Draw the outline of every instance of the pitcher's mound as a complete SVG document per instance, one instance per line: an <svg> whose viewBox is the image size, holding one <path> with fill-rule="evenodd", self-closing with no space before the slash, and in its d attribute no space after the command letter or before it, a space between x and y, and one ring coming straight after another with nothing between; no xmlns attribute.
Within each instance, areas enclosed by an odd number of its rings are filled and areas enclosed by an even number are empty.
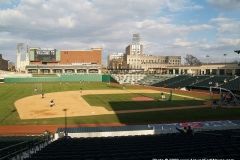
<svg viewBox="0 0 240 160"><path fill-rule="evenodd" d="M135 97L131 99L134 101L154 101L154 99L149 97L139 96L140 97Z"/></svg>

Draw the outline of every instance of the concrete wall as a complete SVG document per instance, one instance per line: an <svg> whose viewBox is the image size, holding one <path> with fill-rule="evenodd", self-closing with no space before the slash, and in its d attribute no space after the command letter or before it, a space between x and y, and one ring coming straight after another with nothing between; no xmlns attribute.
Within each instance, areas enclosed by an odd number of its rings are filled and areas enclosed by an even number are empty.
<svg viewBox="0 0 240 160"><path fill-rule="evenodd" d="M79 138L96 137L108 137L123 136L127 136L144 135L154 135L154 130L140 130L138 131L123 131L107 132L93 132L77 133L68 133L68 137L69 136L73 138ZM56 139L60 137L64 135L62 133L58 134L60 133L55 133L55 139Z"/></svg>

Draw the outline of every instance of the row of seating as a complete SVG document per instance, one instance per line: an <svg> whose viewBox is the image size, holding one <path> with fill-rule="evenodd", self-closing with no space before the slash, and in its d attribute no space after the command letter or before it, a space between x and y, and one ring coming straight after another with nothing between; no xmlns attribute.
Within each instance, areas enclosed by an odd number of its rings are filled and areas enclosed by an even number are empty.
<svg viewBox="0 0 240 160"><path fill-rule="evenodd" d="M209 87L211 86L218 87L224 84L229 83L227 82L235 77L229 76L211 76L211 77L200 82L193 84L194 86L201 87Z"/></svg>
<svg viewBox="0 0 240 160"><path fill-rule="evenodd" d="M221 87L225 88L229 90L236 91L240 91L240 84L239 86L240 82L240 78L236 77L238 78L234 78L234 79L229 81L229 82L222 85Z"/></svg>
<svg viewBox="0 0 240 160"><path fill-rule="evenodd" d="M177 88L181 88L189 86L192 87L202 87L209 88L210 86L217 87L222 87L231 90L238 88L238 90L240 90L240 86L238 85L240 80L239 77L229 76L213 76L203 75L197 76L183 75L179 75L161 82L151 85L154 86L158 87Z"/></svg>
<svg viewBox="0 0 240 160"><path fill-rule="evenodd" d="M0 159L8 159L12 158L25 151L29 150L33 147L46 141L48 141L48 137L44 136L0 136Z"/></svg>
<svg viewBox="0 0 240 160"><path fill-rule="evenodd" d="M146 75L144 78L137 82L142 85L150 85L158 83L162 81L164 81L174 76L171 75Z"/></svg>
<svg viewBox="0 0 240 160"><path fill-rule="evenodd" d="M164 81L159 82L155 84L153 84L153 86L160 87L168 87L171 88L169 86L181 81L185 80L191 77L188 75L178 75L180 76L175 76Z"/></svg>
<svg viewBox="0 0 240 160"><path fill-rule="evenodd" d="M144 74L112 74L111 76L118 82L121 84L137 84L138 82L139 81L143 79L146 75Z"/></svg>
<svg viewBox="0 0 240 160"><path fill-rule="evenodd" d="M11 146L12 145L17 144L23 142L29 141L36 138L35 136L0 136L0 149Z"/></svg>
<svg viewBox="0 0 240 160"><path fill-rule="evenodd" d="M198 83L209 78L209 76L192 76L188 77L179 81L175 81L175 83L169 84L168 87L173 88L182 88L186 86L193 85Z"/></svg>
<svg viewBox="0 0 240 160"><path fill-rule="evenodd" d="M35 160L52 159L76 159L93 160L98 159L105 160L110 159L125 160L142 159L140 160L167 158L217 158L225 158L240 159L240 135L239 137L240 130L230 130L226 131L197 132L192 136L182 134L169 134L155 135L139 136L117 137L88 138L65 138L59 139L55 141L30 158Z"/></svg>

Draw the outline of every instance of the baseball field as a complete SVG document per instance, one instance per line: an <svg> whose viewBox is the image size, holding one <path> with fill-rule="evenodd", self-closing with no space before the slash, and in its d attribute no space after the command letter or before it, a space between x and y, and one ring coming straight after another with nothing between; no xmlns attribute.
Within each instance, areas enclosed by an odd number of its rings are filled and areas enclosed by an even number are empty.
<svg viewBox="0 0 240 160"><path fill-rule="evenodd" d="M139 86L125 86L114 84L95 82L69 83L67 82L61 83L58 82L54 83L14 83L0 84L0 126L13 125L59 125L64 124L64 117L67 116L68 125L113 123L132 124L172 122L187 121L235 119L240 119L240 108L222 108L212 109L209 105L209 97L208 93L190 92L176 90L172 90L172 94L170 94L170 90L168 89ZM55 103L51 106L51 100Z"/></svg>

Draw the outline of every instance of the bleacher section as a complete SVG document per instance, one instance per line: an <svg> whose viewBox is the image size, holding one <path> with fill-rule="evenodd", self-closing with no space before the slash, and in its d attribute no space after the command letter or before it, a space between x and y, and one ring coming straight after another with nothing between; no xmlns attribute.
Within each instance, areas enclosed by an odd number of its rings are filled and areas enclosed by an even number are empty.
<svg viewBox="0 0 240 160"><path fill-rule="evenodd" d="M158 83L162 81L164 81L168 79L174 77L171 75L147 75L142 79L137 82L142 85L150 85Z"/></svg>
<svg viewBox="0 0 240 160"><path fill-rule="evenodd" d="M240 84L240 79L239 77L229 76L219 76L201 75L197 76L183 75L178 75L180 76L170 77L170 78L159 82L152 85L152 86L161 87L172 88L176 88L180 89L186 87L189 89L208 89L210 86L215 87L220 87L234 91L240 91L240 87L239 82Z"/></svg>
<svg viewBox="0 0 240 160"><path fill-rule="evenodd" d="M112 74L112 76L118 83L123 84L138 84L139 81L143 79L146 75L144 74Z"/></svg>
<svg viewBox="0 0 240 160"><path fill-rule="evenodd" d="M133 160L148 160L164 158L201 158L236 159L240 159L240 129L236 130L213 131L205 132L198 132L193 135L180 134L180 133L156 135L137 136L119 137L90 138L65 138L59 139L50 144L29 159L35 160L49 160L53 159L64 160L68 159L85 160Z"/></svg>
<svg viewBox="0 0 240 160"><path fill-rule="evenodd" d="M209 78L209 76L192 76L184 78L181 80L173 82L175 83L171 83L167 86L170 88L181 88L191 85L193 85L202 81Z"/></svg>
<svg viewBox="0 0 240 160"><path fill-rule="evenodd" d="M144 74L112 74L112 76L118 83L123 84L134 84L147 85L151 85L170 78L174 76L172 75L160 75Z"/></svg>
<svg viewBox="0 0 240 160"><path fill-rule="evenodd" d="M49 139L48 138L50 137L42 136L0 136L0 159L10 159L17 156L21 157L25 156L29 156L30 153L28 152L33 148L39 147L38 148L39 149L40 146L38 145L41 145L43 149L43 143L45 143L45 147L47 144Z"/></svg>
<svg viewBox="0 0 240 160"><path fill-rule="evenodd" d="M222 87L235 92L238 91L240 91L240 78L238 77L233 78L235 79L229 80L229 82L222 85L221 87Z"/></svg>
<svg viewBox="0 0 240 160"><path fill-rule="evenodd" d="M235 77L229 76L211 76L211 77L202 81L198 83L195 83L194 86L199 87L209 87L211 86L218 87L224 84L225 83L226 83L230 80L234 78Z"/></svg>
<svg viewBox="0 0 240 160"><path fill-rule="evenodd" d="M171 78L164 81L158 82L160 83L153 84L153 86L160 87L168 87L169 85L173 85L173 84L178 82L189 78L191 76L187 75L178 75L180 76L176 76Z"/></svg>

